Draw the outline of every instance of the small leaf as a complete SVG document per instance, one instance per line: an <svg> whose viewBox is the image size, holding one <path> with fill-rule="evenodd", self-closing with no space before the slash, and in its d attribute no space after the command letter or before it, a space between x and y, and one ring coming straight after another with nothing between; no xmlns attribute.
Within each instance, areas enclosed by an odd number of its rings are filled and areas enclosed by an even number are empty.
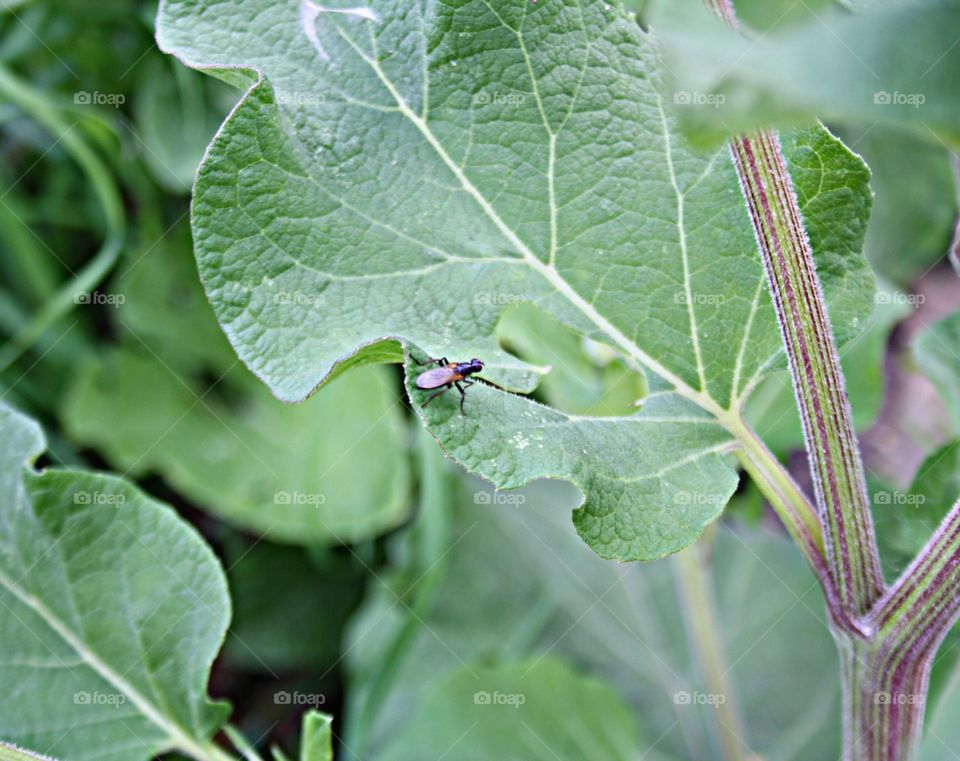
<svg viewBox="0 0 960 761"><path fill-rule="evenodd" d="M333 761L333 740L331 727L333 719L331 715L314 710L309 710L304 714L302 724L300 761Z"/></svg>
<svg viewBox="0 0 960 761"><path fill-rule="evenodd" d="M891 581L895 580L929 539L960 495L960 440L955 440L932 452L920 466L909 489L898 490L882 484L875 485L872 492L873 512L884 557L887 578Z"/></svg>
<svg viewBox="0 0 960 761"><path fill-rule="evenodd" d="M205 691L211 663L222 642L229 618L229 601L224 575L216 558L195 531L168 509L119 478L76 470L49 469L39 472L26 468L45 448L38 425L0 404L0 598L5 611L0 620L0 647L5 655L0 666L0 716L4 716L4 738L63 757L116 761L145 760L174 748L194 757L217 758L209 739L227 719L228 705L209 701Z"/></svg>
<svg viewBox="0 0 960 761"><path fill-rule="evenodd" d="M543 374L539 389L551 406L565 412L583 415L620 416L633 414L640 402L647 394L646 377L628 367L614 350L602 344L586 344L593 349L593 355L588 354L585 340L543 311L526 304L505 311L497 329L501 341L525 361L548 368Z"/></svg>

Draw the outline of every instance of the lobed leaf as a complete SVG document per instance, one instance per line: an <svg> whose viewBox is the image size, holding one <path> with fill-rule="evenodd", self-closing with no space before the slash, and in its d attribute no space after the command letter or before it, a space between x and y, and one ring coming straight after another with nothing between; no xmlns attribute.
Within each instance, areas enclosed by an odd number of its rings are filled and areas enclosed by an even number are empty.
<svg viewBox="0 0 960 761"><path fill-rule="evenodd" d="M781 361L780 342L750 227L727 150L698 151L683 139L663 98L661 66L654 41L619 5L588 0L435 3L381 2L347 8L302 0L296 5L164 0L158 16L158 43L190 64L233 82L254 82L209 148L194 190L193 227L199 268L218 317L239 356L285 401L300 401L350 362L384 361L398 341L418 357L484 358L487 378L515 391L530 391L539 371L502 350L495 331L505 304L532 302L580 334L613 345L630 363L714 415L739 406L757 380ZM705 422L653 425L641 419L607 424L565 416L489 389L471 390L479 425L452 419L456 399L438 400L425 419L450 454L505 488L545 474L578 482L586 496L577 524L598 552L623 559L653 558L684 546L720 511L736 479L717 451L722 436ZM858 253L870 200L865 166L838 141L819 126L789 135L787 151L840 336L849 337L869 312L873 279ZM692 492L711 482L697 510L676 511L676 490L687 481ZM516 453L515 437L544 444ZM668 463L676 464L666 482L655 475Z"/></svg>

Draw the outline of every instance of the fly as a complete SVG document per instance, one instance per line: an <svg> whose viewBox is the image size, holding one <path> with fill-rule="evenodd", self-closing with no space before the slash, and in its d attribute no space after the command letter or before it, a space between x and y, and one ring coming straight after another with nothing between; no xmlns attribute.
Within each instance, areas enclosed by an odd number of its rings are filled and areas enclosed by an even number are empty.
<svg viewBox="0 0 960 761"><path fill-rule="evenodd" d="M451 363L445 357L437 359L429 359L421 362L413 358L418 365L438 364L438 366L422 373L414 380L417 388L426 390L441 389L430 396L421 406L425 407L435 398L443 394L455 385L461 396L460 405L461 415L464 415L465 388L472 385L476 382L466 379L471 375L479 372L485 367L481 360L474 358L467 362Z"/></svg>

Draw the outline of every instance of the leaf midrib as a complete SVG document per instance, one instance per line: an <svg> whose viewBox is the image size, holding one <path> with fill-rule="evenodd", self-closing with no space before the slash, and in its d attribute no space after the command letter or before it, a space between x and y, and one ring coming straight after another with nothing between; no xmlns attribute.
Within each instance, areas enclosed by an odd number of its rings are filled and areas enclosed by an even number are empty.
<svg viewBox="0 0 960 761"><path fill-rule="evenodd" d="M210 755L190 734L184 727L166 717L162 711L88 647L83 641L42 602L30 594L0 570L0 584L25 605L39 615L62 640L68 644L85 663L128 698L144 716L165 733L174 746L197 758L204 758Z"/></svg>
<svg viewBox="0 0 960 761"><path fill-rule="evenodd" d="M525 263L547 280L551 286L624 350L627 355L674 385L678 393L692 401L721 420L727 418L727 412L708 394L694 389L678 376L644 351L600 313L565 280L552 264L541 261L500 216L487 199L470 180L432 132L426 121L413 111L380 66L378 61L365 53L340 27L335 25L338 34L373 71L397 104L400 113L412 123L461 185L464 191L474 200L489 219L522 256Z"/></svg>

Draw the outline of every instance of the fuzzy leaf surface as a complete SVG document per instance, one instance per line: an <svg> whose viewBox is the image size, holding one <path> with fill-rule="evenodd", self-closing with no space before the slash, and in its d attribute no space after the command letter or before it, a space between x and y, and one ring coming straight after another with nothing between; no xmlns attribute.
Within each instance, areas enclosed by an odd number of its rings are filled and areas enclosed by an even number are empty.
<svg viewBox="0 0 960 761"><path fill-rule="evenodd" d="M211 145L194 189L193 228L199 267L218 317L240 357L285 401L300 401L347 364L395 358L398 341L417 357L483 358L486 378L514 391L530 391L539 371L501 350L495 329L506 304L532 302L581 334L613 346L654 380L678 392L663 403L672 410L689 398L712 413L737 406L756 380L780 361L780 342L752 232L727 151L697 151L682 138L662 94L662 73L655 42L619 4L578 0L486 2L377 2L361 6L165 0L159 12L158 41L188 64L235 82L254 82ZM567 416L488 389L472 389L471 424L456 420L456 392L429 407L425 420L448 453L503 488L548 475L578 483L586 497L576 522L587 541L605 557L652 559L687 545L720 511L735 486L735 472L722 458L722 434L689 409L663 426L649 424L663 410L605 422ZM871 309L872 277L858 254L870 204L866 168L838 141L819 126L785 136L785 146L831 305L831 316L840 341L852 334ZM696 509L675 510L687 493L710 485L693 499ZM672 464L669 484L663 480L659 462ZM419 369L408 362L408 387Z"/></svg>

